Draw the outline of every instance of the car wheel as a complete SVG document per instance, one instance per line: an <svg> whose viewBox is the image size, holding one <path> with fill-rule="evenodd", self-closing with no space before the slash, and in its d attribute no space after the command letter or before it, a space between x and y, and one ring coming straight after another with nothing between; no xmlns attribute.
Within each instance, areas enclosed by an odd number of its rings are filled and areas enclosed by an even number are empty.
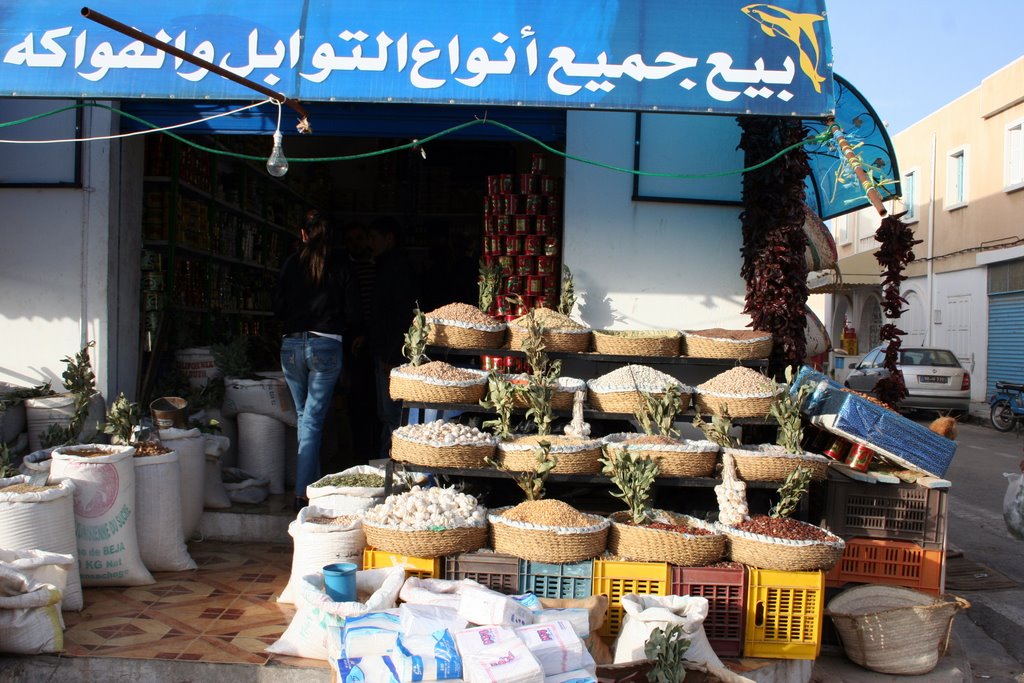
<svg viewBox="0 0 1024 683"><path fill-rule="evenodd" d="M990 415L990 420L992 425L997 431L1004 432L1008 432L1013 429L1015 421L1015 417L1008 401L1003 399L997 401L991 406Z"/></svg>

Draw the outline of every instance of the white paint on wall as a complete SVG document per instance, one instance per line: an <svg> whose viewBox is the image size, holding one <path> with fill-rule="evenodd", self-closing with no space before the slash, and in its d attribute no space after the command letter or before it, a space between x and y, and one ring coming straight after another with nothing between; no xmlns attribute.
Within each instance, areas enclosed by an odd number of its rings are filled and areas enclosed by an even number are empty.
<svg viewBox="0 0 1024 683"><path fill-rule="evenodd" d="M577 314L594 329L696 329L710 327L744 328L750 321L743 311L746 285L740 275L742 238L738 206L633 201L631 175L567 160L565 190L564 261L571 269L580 299ZM632 113L570 111L567 115L567 152L618 167L633 167L635 117ZM671 147L662 151L672 155Z"/></svg>

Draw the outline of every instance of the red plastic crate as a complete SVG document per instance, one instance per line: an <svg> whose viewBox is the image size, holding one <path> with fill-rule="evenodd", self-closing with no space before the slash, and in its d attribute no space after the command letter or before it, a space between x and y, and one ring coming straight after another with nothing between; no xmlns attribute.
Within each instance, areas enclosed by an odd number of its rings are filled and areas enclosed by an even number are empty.
<svg viewBox="0 0 1024 683"><path fill-rule="evenodd" d="M930 549L942 547L946 532L948 493L945 489L932 489L913 484L875 484L853 481L843 477L831 477L828 484L827 526L840 537L864 537L894 539L912 541Z"/></svg>
<svg viewBox="0 0 1024 683"><path fill-rule="evenodd" d="M926 549L912 542L880 539L856 538L847 540L843 556L835 566L826 576L826 586L837 587L850 583L869 583L902 586L937 595L942 589L942 572L946 554L942 549L934 550Z"/></svg>
<svg viewBox="0 0 1024 683"><path fill-rule="evenodd" d="M445 558L445 578L452 580L471 579L493 590L507 594L517 594L519 583L519 559L513 556L499 553L479 551L470 553L461 553Z"/></svg>
<svg viewBox="0 0 1024 683"><path fill-rule="evenodd" d="M735 567L686 567L672 566L671 594L705 597L709 604L709 611L703 625L710 644L718 656L731 657L740 656L743 650L744 630L746 614L747 580L746 568L740 565Z"/></svg>

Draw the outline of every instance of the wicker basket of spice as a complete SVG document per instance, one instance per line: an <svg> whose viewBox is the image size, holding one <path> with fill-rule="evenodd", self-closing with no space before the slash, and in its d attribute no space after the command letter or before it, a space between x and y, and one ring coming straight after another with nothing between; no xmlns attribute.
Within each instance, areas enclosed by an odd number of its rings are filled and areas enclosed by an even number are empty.
<svg viewBox="0 0 1024 683"><path fill-rule="evenodd" d="M719 328L711 328L700 330L684 331L682 343L683 354L691 357L748 360L767 358L771 354L772 344L772 337L770 333L753 330L731 330Z"/></svg>
<svg viewBox="0 0 1024 683"><path fill-rule="evenodd" d="M363 512L363 525L368 545L379 550L410 556L429 558L477 550L485 545L487 539L486 512L474 497L449 487L432 487L425 489L416 486L402 494L388 496L385 501Z"/></svg>
<svg viewBox="0 0 1024 683"><path fill-rule="evenodd" d="M487 373L479 370L455 367L443 361L432 361L419 365L405 364L393 369L390 374L389 394L392 399L427 403L477 403L484 395L486 389Z"/></svg>
<svg viewBox="0 0 1024 683"><path fill-rule="evenodd" d="M841 538L822 528L786 517L771 517L764 515L757 515L732 527L722 527L728 541L728 559L757 568L784 571L827 571L833 567L843 554L845 543Z"/></svg>
<svg viewBox="0 0 1024 683"><path fill-rule="evenodd" d="M607 519L594 515L582 513L562 501L554 500L524 501L517 506L492 510L488 516L491 536L491 545L496 552L509 554L530 561L559 564L585 561L601 555L606 549L610 523Z"/></svg>
<svg viewBox="0 0 1024 683"><path fill-rule="evenodd" d="M539 307L530 312L543 328L542 337L545 349L550 352L584 352L589 350L591 337L591 329L568 316L546 307ZM514 350L522 350L524 341L528 339L526 315L508 322L510 348Z"/></svg>
<svg viewBox="0 0 1024 683"><path fill-rule="evenodd" d="M658 477L707 477L712 475L717 462L720 446L712 441L704 440L679 439L664 435L650 435L635 433L616 433L603 437L603 441L606 446L624 448L630 453L649 458L657 464L659 471Z"/></svg>
<svg viewBox="0 0 1024 683"><path fill-rule="evenodd" d="M501 347L504 342L507 325L484 312L475 306L463 303L453 303L441 307L425 314L428 330L427 342L432 345L454 348L474 348L489 349Z"/></svg>
<svg viewBox="0 0 1024 683"><path fill-rule="evenodd" d="M498 439L492 435L471 426L437 420L430 423L405 425L392 432L391 458L396 461L428 467L457 468L481 468L486 466L486 460L494 455Z"/></svg>
<svg viewBox="0 0 1024 683"><path fill-rule="evenodd" d="M520 436L498 443L498 461L505 470L524 472L533 470L536 464L536 450L541 442L548 442L550 446L550 453L557 458L557 465L550 471L555 474L595 474L601 471L600 459L602 450L602 443L600 439L579 438L553 434L544 436L534 435Z"/></svg>
<svg viewBox="0 0 1024 683"><path fill-rule="evenodd" d="M679 355L681 333L675 330L593 330L594 349L597 353L613 355L664 357Z"/></svg>
<svg viewBox="0 0 1024 683"><path fill-rule="evenodd" d="M781 446L774 444L760 444L752 446L743 446L725 449L734 459L739 476L742 480L751 481L782 482L798 467L809 469L812 480L825 480L830 460L823 456L808 452L794 453Z"/></svg>
<svg viewBox="0 0 1024 683"><path fill-rule="evenodd" d="M649 394L656 399L662 397L670 386L674 386L679 391L681 400L679 411L685 411L688 406L692 389L675 378L645 365L627 365L587 382L589 401L595 409L611 413L635 414L643 410L646 403L643 393Z"/></svg>
<svg viewBox="0 0 1024 683"><path fill-rule="evenodd" d="M695 567L711 564L720 560L725 553L725 536L717 527L690 516L655 509L651 520L643 524L634 524L628 511L612 513L609 517L612 523L607 546L612 554L630 560L644 562L667 562L678 566Z"/></svg>
<svg viewBox="0 0 1024 683"><path fill-rule="evenodd" d="M572 410L576 391L585 391L587 386L584 380L568 377L558 377L555 382L551 402L551 408L555 410ZM528 375L524 374L511 374L506 376L515 387L526 387L528 383ZM523 393L517 392L513 397L513 406L517 408L529 408L529 402Z"/></svg>
<svg viewBox="0 0 1024 683"><path fill-rule="evenodd" d="M726 414L732 418L747 417L763 417L769 414L771 406L779 392L779 388L774 380L750 368L738 366L726 371L697 386L694 391L696 406L700 414L720 416Z"/></svg>

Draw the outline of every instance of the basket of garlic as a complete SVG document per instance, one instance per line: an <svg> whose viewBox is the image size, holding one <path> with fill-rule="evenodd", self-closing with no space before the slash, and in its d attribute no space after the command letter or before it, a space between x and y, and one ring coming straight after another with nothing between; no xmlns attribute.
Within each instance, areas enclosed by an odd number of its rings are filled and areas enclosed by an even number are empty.
<svg viewBox="0 0 1024 683"><path fill-rule="evenodd" d="M602 443L600 439L580 438L564 435L530 435L518 436L498 443L498 461L504 469L515 472L529 472L535 469L537 461L537 450L542 442L550 443L550 454L558 461L550 473L557 474L598 474L601 470L600 460Z"/></svg>
<svg viewBox="0 0 1024 683"><path fill-rule="evenodd" d="M460 468L481 468L486 466L486 459L493 456L498 441L495 436L470 426L441 420L420 424L412 424L401 427L392 432L391 458L396 461L429 467Z"/></svg>
<svg viewBox="0 0 1024 683"><path fill-rule="evenodd" d="M488 515L491 531L492 547L496 552L508 554L530 561L556 564L585 561L601 555L606 548L610 524L609 520L600 516L582 513L564 502L550 499L526 501L514 507L495 509Z"/></svg>
<svg viewBox="0 0 1024 683"><path fill-rule="evenodd" d="M410 556L429 558L476 550L484 546L487 540L487 521L485 508L478 503L475 497L457 491L451 487L422 488L415 485L410 491L387 497L384 502L369 509L363 514L363 525L368 545L379 550Z"/></svg>
<svg viewBox="0 0 1024 683"><path fill-rule="evenodd" d="M635 414L644 410L646 403L643 393L649 394L656 399L664 395L670 386L674 386L680 394L680 413L688 408L692 388L672 376L645 365L627 365L587 382L589 400L595 409L610 413Z"/></svg>
<svg viewBox="0 0 1024 683"><path fill-rule="evenodd" d="M475 404L484 397L488 373L480 370L456 367L442 361L431 361L419 365L405 364L391 370L389 380L389 392L392 400L429 403Z"/></svg>

